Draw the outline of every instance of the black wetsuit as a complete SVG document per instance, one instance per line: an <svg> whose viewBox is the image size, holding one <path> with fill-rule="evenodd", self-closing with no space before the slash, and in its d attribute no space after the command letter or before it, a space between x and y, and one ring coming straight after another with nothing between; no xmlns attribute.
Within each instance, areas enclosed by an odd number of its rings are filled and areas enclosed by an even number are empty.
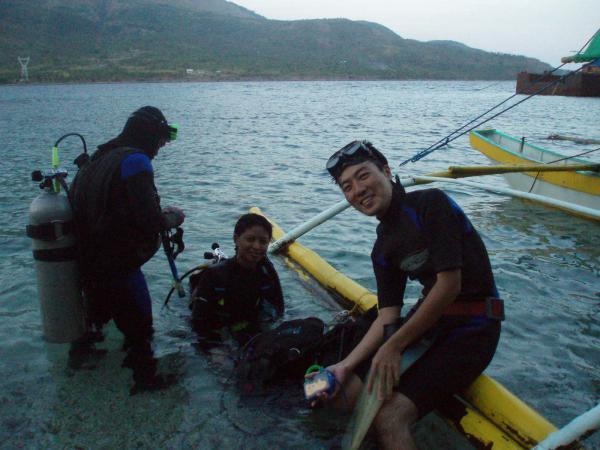
<svg viewBox="0 0 600 450"><path fill-rule="evenodd" d="M163 228L163 221L158 194L154 184L153 168L150 159L142 150L126 147L119 147L103 153L97 152L93 154L90 163L81 169L73 183L72 192L76 217L78 225L78 237L81 244L82 268L84 275L108 277L137 269L150 259L159 248L159 233Z"/></svg>
<svg viewBox="0 0 600 450"><path fill-rule="evenodd" d="M100 327L113 318L125 337L125 348L129 350L124 365L134 368L134 380L143 382L153 377L156 369L150 342L153 334L153 328L151 300L141 266L155 254L159 247L159 231L165 227L153 178L153 169L150 158L141 150L129 147L118 147L96 151L88 164L83 167L77 175L71 188L71 192L77 225L78 243L83 284L88 304L87 311L90 323Z"/></svg>
<svg viewBox="0 0 600 450"><path fill-rule="evenodd" d="M377 282L379 307L392 306L401 306L407 279L417 279L423 286L422 297L426 296L436 281L437 273L448 270L461 269L461 291L456 301L470 301L498 295L486 249L480 237L469 220L456 203L441 191L436 189L421 190L402 195L398 190L394 188L391 205L377 228L377 239L373 248L371 257Z"/></svg>
<svg viewBox="0 0 600 450"><path fill-rule="evenodd" d="M272 321L284 313L284 300L278 276L271 262L266 258L253 270L246 269L236 262L234 257L204 270L199 274L192 277L190 281L193 296L192 301L192 320L194 328L201 336L206 336L215 330L225 327L229 329L232 335L241 343L262 330L264 324Z"/></svg>
<svg viewBox="0 0 600 450"><path fill-rule="evenodd" d="M461 269L461 291L455 302L479 302L488 297L498 296L487 252L481 238L459 206L449 197L438 189L429 189L405 193L394 184L391 205L377 228L377 237L371 256L377 283L379 308L391 306L402 306L407 278L418 280L423 285L422 298L426 297L436 281L437 272ZM500 335L500 321L484 316L451 316L443 315L434 329L437 334L437 338L432 348L401 377L399 391L414 401L421 416L432 410L446 397L467 387L484 369L492 359ZM408 316L419 307L420 303L412 309Z"/></svg>

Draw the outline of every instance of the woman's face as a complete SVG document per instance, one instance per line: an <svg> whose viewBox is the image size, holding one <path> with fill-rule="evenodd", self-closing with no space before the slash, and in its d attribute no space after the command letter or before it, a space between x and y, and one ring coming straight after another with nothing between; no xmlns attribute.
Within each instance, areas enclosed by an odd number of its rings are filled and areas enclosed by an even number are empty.
<svg viewBox="0 0 600 450"><path fill-rule="evenodd" d="M265 228L259 225L255 225L248 228L239 235L234 235L234 242L237 248L236 259L240 265L249 268L253 268L265 257L270 240L270 236Z"/></svg>

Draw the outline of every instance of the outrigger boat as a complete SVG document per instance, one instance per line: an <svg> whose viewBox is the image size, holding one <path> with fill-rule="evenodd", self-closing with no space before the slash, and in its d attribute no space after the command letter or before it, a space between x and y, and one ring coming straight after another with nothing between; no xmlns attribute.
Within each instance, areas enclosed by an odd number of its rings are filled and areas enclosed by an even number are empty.
<svg viewBox="0 0 600 450"><path fill-rule="evenodd" d="M571 158L553 151L528 143L524 137L519 139L493 129L470 131L470 142L472 147L482 153L496 164L509 165L545 165L549 167L564 167L566 171L544 171L540 168L536 170L505 173L504 177L513 189L529 194L530 200L539 201L572 213L597 220L600 218L600 164L594 164L590 161L578 158Z"/></svg>
<svg viewBox="0 0 600 450"><path fill-rule="evenodd" d="M436 412L441 417L458 431L477 448L500 450L517 450L530 449L542 441L551 433L556 431L556 427L492 378L483 374L465 391L455 397L453 404L443 411ZM350 308L352 314L360 314L376 306L377 299L375 294L338 271L313 251L295 241L284 246L286 255L327 289L342 306ZM273 238L280 241L284 235L283 230L275 223L269 219L273 225ZM259 208L252 208L251 212L262 214Z"/></svg>

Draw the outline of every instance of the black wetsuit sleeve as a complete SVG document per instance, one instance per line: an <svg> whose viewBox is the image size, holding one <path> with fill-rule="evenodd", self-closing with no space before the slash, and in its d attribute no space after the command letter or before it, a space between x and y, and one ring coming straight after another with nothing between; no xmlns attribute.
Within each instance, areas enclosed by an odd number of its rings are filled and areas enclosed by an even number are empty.
<svg viewBox="0 0 600 450"><path fill-rule="evenodd" d="M192 317L193 321L210 326L214 326L217 318L216 315L215 307L218 300L215 289L215 282L213 270L206 269L195 278L196 281L192 288L193 302Z"/></svg>
<svg viewBox="0 0 600 450"><path fill-rule="evenodd" d="M377 244L371 257L377 286L378 306L380 308L392 306L398 306L402 307L407 280L407 274L394 265L393 261L387 260L377 252Z"/></svg>
<svg viewBox="0 0 600 450"><path fill-rule="evenodd" d="M162 215L160 207L159 198L153 180L153 174L148 172L141 172L126 179L126 186L128 202L136 228L143 230L150 234L159 233L163 227Z"/></svg>
<svg viewBox="0 0 600 450"><path fill-rule="evenodd" d="M283 294L279 278L277 273L275 269L270 261L268 261L269 275L271 279L272 283L272 298L270 301L274 307L277 312L279 316L283 315L285 309L284 302Z"/></svg>

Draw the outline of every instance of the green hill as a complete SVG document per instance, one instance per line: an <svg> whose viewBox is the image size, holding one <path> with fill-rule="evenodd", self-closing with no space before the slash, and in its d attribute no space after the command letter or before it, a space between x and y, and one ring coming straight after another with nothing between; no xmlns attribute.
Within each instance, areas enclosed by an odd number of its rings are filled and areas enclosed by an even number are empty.
<svg viewBox="0 0 600 450"><path fill-rule="evenodd" d="M0 83L17 82L21 73L17 57L30 57L28 68L30 82L153 80L312 79L514 79L520 70L539 71L548 70L550 66L532 58L487 52L450 41L421 42L402 38L390 30L375 23L337 19L286 21L269 20L233 3L222 0L1 0L0 5Z"/></svg>

